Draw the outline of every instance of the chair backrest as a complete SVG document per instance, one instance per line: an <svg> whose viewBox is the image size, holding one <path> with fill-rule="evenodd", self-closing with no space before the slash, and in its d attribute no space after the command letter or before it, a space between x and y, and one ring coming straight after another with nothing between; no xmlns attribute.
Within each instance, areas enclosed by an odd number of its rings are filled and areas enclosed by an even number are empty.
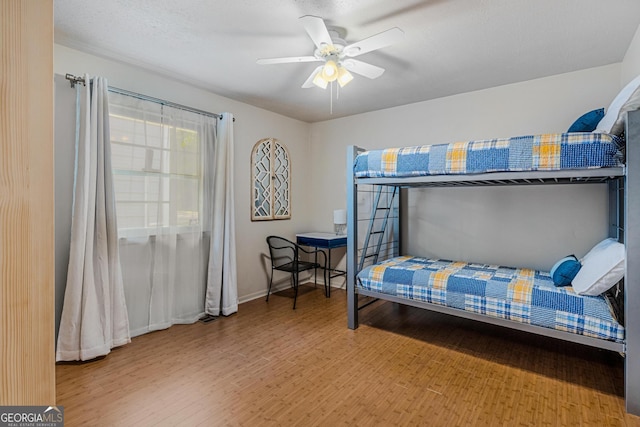
<svg viewBox="0 0 640 427"><path fill-rule="evenodd" d="M266 239L268 244L271 258L272 268L277 268L287 264L297 262L298 258L297 244L279 236L270 236Z"/></svg>

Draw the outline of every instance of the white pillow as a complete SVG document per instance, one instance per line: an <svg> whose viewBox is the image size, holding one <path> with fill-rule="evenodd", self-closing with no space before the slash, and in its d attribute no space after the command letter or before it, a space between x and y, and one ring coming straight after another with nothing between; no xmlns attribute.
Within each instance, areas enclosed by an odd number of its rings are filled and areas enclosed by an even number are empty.
<svg viewBox="0 0 640 427"><path fill-rule="evenodd" d="M626 113L629 111L634 111L640 109L640 86L632 93L628 100L624 103L620 109L617 120L612 127L610 133L616 135L620 135L624 132L625 128L626 118Z"/></svg>
<svg viewBox="0 0 640 427"><path fill-rule="evenodd" d="M582 260L582 267L572 281L573 288L576 293L582 295L598 295L606 291L612 287L623 278L625 270L625 249L624 245L611 238L608 238L599 243L586 254Z"/></svg>
<svg viewBox="0 0 640 427"><path fill-rule="evenodd" d="M594 132L607 133L612 133L613 126L618 120L622 106L629 100L631 96L640 86L640 75L626 85L614 99L607 109L604 117L598 124Z"/></svg>

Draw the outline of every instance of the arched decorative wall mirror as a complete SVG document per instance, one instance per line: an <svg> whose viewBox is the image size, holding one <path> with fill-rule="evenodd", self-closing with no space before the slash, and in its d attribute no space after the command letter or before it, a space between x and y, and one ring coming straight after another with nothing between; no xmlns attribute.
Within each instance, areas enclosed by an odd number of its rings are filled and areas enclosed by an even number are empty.
<svg viewBox="0 0 640 427"><path fill-rule="evenodd" d="M290 156L285 146L274 138L265 138L255 144L252 151L252 204L251 208L252 216L251 221L287 219L291 218L290 196L291 176Z"/></svg>

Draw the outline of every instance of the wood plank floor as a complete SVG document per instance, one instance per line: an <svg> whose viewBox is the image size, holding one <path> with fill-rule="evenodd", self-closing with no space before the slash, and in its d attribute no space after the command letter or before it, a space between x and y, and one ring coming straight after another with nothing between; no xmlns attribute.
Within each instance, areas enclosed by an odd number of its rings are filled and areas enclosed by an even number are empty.
<svg viewBox="0 0 640 427"><path fill-rule="evenodd" d="M132 343L97 361L57 364L57 403L64 406L66 426L151 426L166 425L290 426L382 425L459 426L473 425L504 426L525 425L640 426L640 418L624 413L623 357L614 353L385 302L377 302L361 311L359 329L353 332L346 327L346 292L334 290L330 299L325 298L321 288L303 287L294 312L289 291L273 295L268 303L261 299L242 304L237 314L205 324L181 325L135 338Z"/></svg>

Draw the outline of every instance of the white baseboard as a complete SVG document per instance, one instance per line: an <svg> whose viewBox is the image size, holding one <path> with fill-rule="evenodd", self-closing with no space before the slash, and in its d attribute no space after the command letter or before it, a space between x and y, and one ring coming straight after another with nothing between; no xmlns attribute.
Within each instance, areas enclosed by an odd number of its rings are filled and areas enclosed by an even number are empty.
<svg viewBox="0 0 640 427"><path fill-rule="evenodd" d="M266 288L260 291L254 292L250 294L239 297L238 301L240 304L246 302L254 300L260 298L266 298L267 293L268 289ZM291 287L289 279L285 281L281 281L280 283L274 283L271 294L272 293L288 289ZM314 284L312 275L306 278L301 278L300 284ZM340 283L335 283L336 281L332 282L332 288L345 288L346 286L343 279ZM318 279L317 284L324 286L324 281L319 275ZM267 284L268 287L268 281Z"/></svg>

